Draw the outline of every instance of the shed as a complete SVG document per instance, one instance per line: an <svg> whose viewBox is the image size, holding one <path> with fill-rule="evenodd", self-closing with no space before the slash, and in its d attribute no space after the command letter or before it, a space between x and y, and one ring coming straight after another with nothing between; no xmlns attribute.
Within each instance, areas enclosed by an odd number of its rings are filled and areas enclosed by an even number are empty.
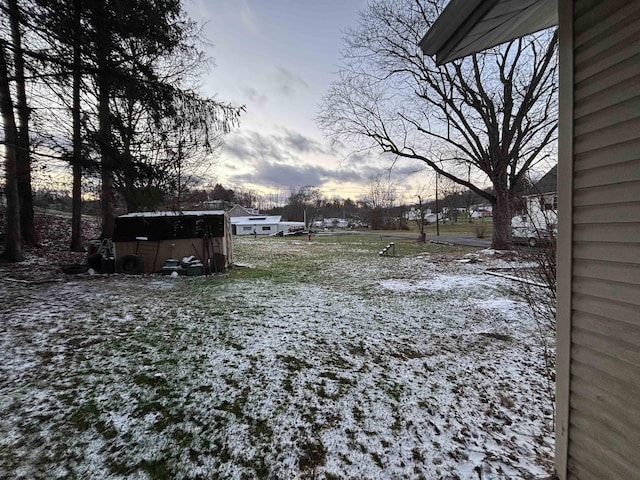
<svg viewBox="0 0 640 480"><path fill-rule="evenodd" d="M224 270L233 263L233 254L230 223L228 215L223 211L209 211L151 212L130 213L116 218L113 237L116 259L116 271L142 273L160 272L168 259L180 259L193 256L202 263L205 273L216 273Z"/></svg>
<svg viewBox="0 0 640 480"><path fill-rule="evenodd" d="M421 41L422 50L444 63L555 24L559 24L560 54L560 120L558 177L557 350L556 421L556 473L561 480L590 479L625 480L640 477L640 269L640 43L640 2L632 0L521 0L451 0L439 18Z"/></svg>

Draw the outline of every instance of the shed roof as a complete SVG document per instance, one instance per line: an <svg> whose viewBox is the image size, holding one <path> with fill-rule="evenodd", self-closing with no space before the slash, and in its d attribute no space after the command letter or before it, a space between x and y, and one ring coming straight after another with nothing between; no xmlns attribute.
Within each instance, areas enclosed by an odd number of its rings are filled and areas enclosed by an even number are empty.
<svg viewBox="0 0 640 480"><path fill-rule="evenodd" d="M161 217L184 216L210 216L225 215L226 212L223 210L201 210L197 211L165 211L143 212L134 212L122 215L117 218L145 217Z"/></svg>
<svg viewBox="0 0 640 480"><path fill-rule="evenodd" d="M116 242L128 242L143 239L154 241L181 239L205 238L205 236L224 237L229 218L224 211L207 211L165 212L139 212L123 215L116 218L112 240Z"/></svg>
<svg viewBox="0 0 640 480"><path fill-rule="evenodd" d="M557 0L451 0L445 9L420 42L420 47L426 55L436 55L436 63L440 65L489 48L525 35L556 25L558 21Z"/></svg>
<svg viewBox="0 0 640 480"><path fill-rule="evenodd" d="M258 216L231 217L231 223L237 225L251 225L274 224L278 224L281 220L281 216L262 216L258 215Z"/></svg>

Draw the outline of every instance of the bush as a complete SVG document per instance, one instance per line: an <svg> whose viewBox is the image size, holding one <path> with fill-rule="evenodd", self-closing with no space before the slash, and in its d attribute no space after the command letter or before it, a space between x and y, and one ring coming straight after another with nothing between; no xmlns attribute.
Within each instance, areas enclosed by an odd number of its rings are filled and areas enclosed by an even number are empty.
<svg viewBox="0 0 640 480"><path fill-rule="evenodd" d="M476 237L481 239L485 237L487 229L487 226L483 224L474 224L474 230Z"/></svg>
<svg viewBox="0 0 640 480"><path fill-rule="evenodd" d="M546 427L552 432L555 419L555 381L556 363L555 346L557 297L556 292L556 240L553 236L546 248L536 249L528 249L524 248L520 250L521 266L517 274L521 279L521 284L520 294L531 310L537 329L536 341L542 346L544 353L545 375L547 382L547 403L549 408L553 413L553 419Z"/></svg>

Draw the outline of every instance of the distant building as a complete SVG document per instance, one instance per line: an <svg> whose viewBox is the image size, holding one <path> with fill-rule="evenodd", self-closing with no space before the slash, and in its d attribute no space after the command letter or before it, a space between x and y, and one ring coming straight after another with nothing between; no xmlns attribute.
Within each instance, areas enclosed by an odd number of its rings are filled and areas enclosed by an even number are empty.
<svg viewBox="0 0 640 480"><path fill-rule="evenodd" d="M343 218L326 218L324 219L314 221L312 226L315 228L349 228L349 221Z"/></svg>
<svg viewBox="0 0 640 480"><path fill-rule="evenodd" d="M248 235L270 235L285 234L297 230L303 229L305 226L304 222L294 222L282 221L280 216L250 216L241 216L231 217L231 223L232 233L239 236Z"/></svg>
<svg viewBox="0 0 640 480"><path fill-rule="evenodd" d="M404 216L407 221L418 221L421 217L421 212L420 208L412 207L411 206L410 210L404 213ZM442 219L442 212L437 215L429 208L424 210L423 216L425 223L435 223L437 219Z"/></svg>
<svg viewBox="0 0 640 480"><path fill-rule="evenodd" d="M229 202L222 200L209 200L207 201L203 201L197 204L197 208L204 210L228 210Z"/></svg>
<svg viewBox="0 0 640 480"><path fill-rule="evenodd" d="M480 205L475 205L470 208L471 212L470 217L473 219L492 218L492 205L486 204Z"/></svg>
<svg viewBox="0 0 640 480"><path fill-rule="evenodd" d="M234 205L227 213L231 218L236 217L244 217L260 215L259 210L249 207L244 207L238 204Z"/></svg>
<svg viewBox="0 0 640 480"><path fill-rule="evenodd" d="M555 166L544 175L527 193L524 198L528 216L535 227L548 230L554 230L557 226L558 195L557 194L557 166Z"/></svg>

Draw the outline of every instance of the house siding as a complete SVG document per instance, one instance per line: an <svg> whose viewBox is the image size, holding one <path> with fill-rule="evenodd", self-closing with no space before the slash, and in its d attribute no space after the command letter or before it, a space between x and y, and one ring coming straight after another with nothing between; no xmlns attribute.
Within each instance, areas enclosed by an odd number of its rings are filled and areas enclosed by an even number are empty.
<svg viewBox="0 0 640 480"><path fill-rule="evenodd" d="M561 414L567 415L566 476L560 471L561 478L578 479L640 479L640 271L640 88L640 2L617 0L610 1L582 0L573 2L573 60L572 163L571 180L573 187L571 198L561 199L571 202L572 234L570 325L570 374L568 380L568 409Z"/></svg>

